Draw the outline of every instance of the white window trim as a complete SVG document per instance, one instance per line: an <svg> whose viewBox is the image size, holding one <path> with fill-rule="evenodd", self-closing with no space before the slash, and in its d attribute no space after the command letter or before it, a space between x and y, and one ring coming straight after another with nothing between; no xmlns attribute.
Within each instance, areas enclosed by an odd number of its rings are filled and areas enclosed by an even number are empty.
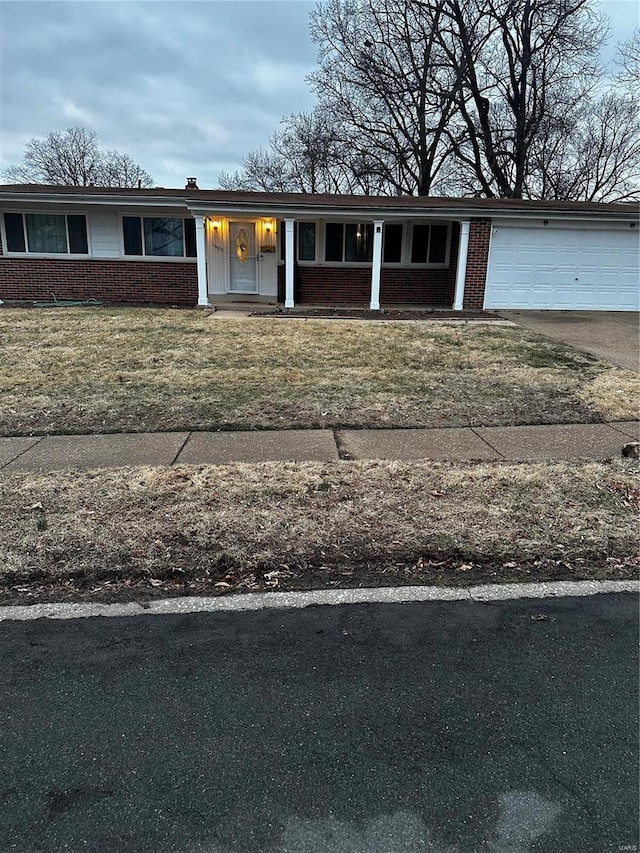
<svg viewBox="0 0 640 853"><path fill-rule="evenodd" d="M410 229L411 238L406 240L406 266L413 269L446 269L450 267L450 257L452 230L452 221L434 220L421 221L415 220L410 223ZM445 261L441 263L431 263L427 262L419 263L415 263L411 261L411 257L413 244L413 229L416 224L420 225L427 224L430 226L436 225L443 225L447 227L447 234L445 254ZM427 258L430 251L431 231L429 233L429 245L427 249Z"/></svg>
<svg viewBox="0 0 640 853"><path fill-rule="evenodd" d="M3 209L0 218L0 233L2 241L3 256L15 258L64 259L87 259L92 257L92 244L89 213L85 210L76 210L72 211L56 209L46 211L30 209L11 210ZM25 214L53 215L74 216L84 216L87 240L88 253L81 253L33 252L29 250ZM25 252L9 251L4 218L5 213L19 214L23 216L23 228L25 243ZM67 249L69 245L68 222L67 227Z"/></svg>
<svg viewBox="0 0 640 853"><path fill-rule="evenodd" d="M387 220L383 222L383 235L382 254L381 267L395 269L403 268L408 265L406 259L408 249L407 244L408 243L407 236L409 228L407 220L397 220ZM384 231L388 225L402 225L402 230L400 260L392 262L384 261Z"/></svg>
<svg viewBox="0 0 640 853"><path fill-rule="evenodd" d="M317 266L319 262L318 260L320 240L320 220L312 218L300 218L295 221L296 231L295 235L296 241L296 259L297 263L303 266ZM300 248L299 227L300 223L311 223L315 225L315 258L313 261L309 260L302 260L299 256Z"/></svg>
<svg viewBox="0 0 640 853"><path fill-rule="evenodd" d="M371 268L372 264L372 260L362 261L329 261L325 260L326 228L326 224L341 224L343 228L342 253L344 259L346 239L346 225L366 224L371 226L372 236L373 238L374 221L363 217L362 219L358 220L349 219L349 220L333 218L323 220L322 237L322 245L321 264L326 267L363 269Z"/></svg>
<svg viewBox="0 0 640 853"><path fill-rule="evenodd" d="M387 262L382 259L381 268L426 270L431 269L451 269L451 247L454 220L408 219L389 219L383 221L383 227L390 225L402 225L403 229L400 261L394 262ZM447 236L445 262L440 263L415 263L411 262L413 231L414 224L443 225L447 227ZM313 222L316 227L316 261L303 261L298 258L299 246L299 239L296 231L297 250L296 255L296 263L302 267L322 267L340 269L366 269L372 267L372 261L325 261L326 231L326 226L329 222L344 225L357 223L353 219L301 217L295 220L296 226L301 222ZM278 241L278 266L284 266L284 260L281 256L279 239ZM374 220L363 219L359 222L365 222L373 227ZM346 232L343 228L343 255L346 236Z"/></svg>
<svg viewBox="0 0 640 853"><path fill-rule="evenodd" d="M303 266L316 267L322 263L319 259L319 248L321 244L321 226L322 220L312 217L301 217L294 220L295 228L296 253L295 262ZM301 222L307 223L311 223L315 224L316 240L315 248L316 250L314 261L299 259L299 248L300 244L298 231L298 227ZM276 229L277 253L277 262L278 266L285 266L285 261L282 252L280 229ZM282 233L285 231L285 220L276 219L277 223L281 223Z"/></svg>
<svg viewBox="0 0 640 853"><path fill-rule="evenodd" d="M197 246L196 249L196 255L192 257L185 254L183 256L137 255L125 254L123 226L123 217L143 219L145 218L164 219L195 219L195 217L180 215L171 216L167 215L162 215L150 216L146 214L134 213L128 213L125 211L118 212L120 258L126 261L137 262L188 263L197 263ZM184 227L183 228L183 251L186 251L186 241ZM144 252L144 228L142 225L142 244Z"/></svg>

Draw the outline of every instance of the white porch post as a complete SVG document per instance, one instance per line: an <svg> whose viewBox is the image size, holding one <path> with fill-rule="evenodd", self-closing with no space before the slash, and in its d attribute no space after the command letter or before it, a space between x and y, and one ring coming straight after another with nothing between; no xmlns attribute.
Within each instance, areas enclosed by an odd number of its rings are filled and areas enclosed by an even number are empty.
<svg viewBox="0 0 640 853"><path fill-rule="evenodd" d="M294 308L294 219L285 219L285 308Z"/></svg>
<svg viewBox="0 0 640 853"><path fill-rule="evenodd" d="M458 256L454 301L453 310L462 310L463 308L466 271L469 241L469 233L470 221L462 221L460 224L460 232Z"/></svg>
<svg viewBox="0 0 640 853"><path fill-rule="evenodd" d="M382 246L383 224L383 220L374 220L374 227L372 269L371 293L370 310L380 310L380 281L382 254Z"/></svg>
<svg viewBox="0 0 640 853"><path fill-rule="evenodd" d="M196 233L197 276L198 282L198 306L209 306L208 294L207 275L206 252L206 240L205 221L202 216L195 217Z"/></svg>

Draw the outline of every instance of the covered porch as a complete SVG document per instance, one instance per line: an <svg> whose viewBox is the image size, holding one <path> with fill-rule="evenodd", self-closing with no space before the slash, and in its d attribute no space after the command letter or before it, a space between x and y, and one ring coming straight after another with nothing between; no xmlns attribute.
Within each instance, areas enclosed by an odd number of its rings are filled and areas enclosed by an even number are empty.
<svg viewBox="0 0 640 853"><path fill-rule="evenodd" d="M300 305L350 305L376 310L394 305L409 305L462 310L469 249L470 219L447 220L434 216L367 216L360 212L305 210L295 217L279 210L233 211L195 209L199 306L205 307L216 302L279 302L288 310Z"/></svg>

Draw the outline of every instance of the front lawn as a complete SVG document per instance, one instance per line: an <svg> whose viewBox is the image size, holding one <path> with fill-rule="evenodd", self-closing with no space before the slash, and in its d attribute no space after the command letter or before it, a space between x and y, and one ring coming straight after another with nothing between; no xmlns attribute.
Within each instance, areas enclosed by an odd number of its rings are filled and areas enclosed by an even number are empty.
<svg viewBox="0 0 640 853"><path fill-rule="evenodd" d="M254 465L124 469L83 473L14 474L0 477L0 595L5 602L71 597L107 598L192 593L410 584L467 585L484 582L637 577L639 481L636 465L618 459L612 463L464 464L413 462L273 463Z"/></svg>
<svg viewBox="0 0 640 853"><path fill-rule="evenodd" d="M604 365L587 356L523 329L498 325L405 323L252 318L221 321L203 312L170 310L102 309L3 309L0 313L0 435L56 433L327 427L422 427L554 423L636 419L640 384L637 374Z"/></svg>

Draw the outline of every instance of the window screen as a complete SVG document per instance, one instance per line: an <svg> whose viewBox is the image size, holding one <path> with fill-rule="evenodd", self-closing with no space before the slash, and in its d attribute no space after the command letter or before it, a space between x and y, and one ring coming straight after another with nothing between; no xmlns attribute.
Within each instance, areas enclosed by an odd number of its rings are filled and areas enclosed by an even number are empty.
<svg viewBox="0 0 640 853"><path fill-rule="evenodd" d="M343 261L343 223L326 223L325 261Z"/></svg>
<svg viewBox="0 0 640 853"><path fill-rule="evenodd" d="M73 254L88 254L88 247L86 223L85 215L68 215L67 220L69 243L69 251Z"/></svg>
<svg viewBox="0 0 640 853"><path fill-rule="evenodd" d="M128 217L124 216L122 220L123 227L124 249L125 255L143 255L142 245L141 222L140 217Z"/></svg>
<svg viewBox="0 0 640 853"><path fill-rule="evenodd" d="M25 214L28 247L30 252L41 253L68 253L66 222L64 214Z"/></svg>
<svg viewBox="0 0 640 853"><path fill-rule="evenodd" d="M373 238L373 227L372 223L362 223L354 224L348 223L345 228L345 261L350 262L369 262L372 260Z"/></svg>
<svg viewBox="0 0 640 853"><path fill-rule="evenodd" d="M300 261L314 261L316 254L316 226L314 222L298 222L298 256Z"/></svg>
<svg viewBox="0 0 640 853"><path fill-rule="evenodd" d="M413 234L411 260L412 263L426 263L428 255L429 229L429 224L413 224Z"/></svg>
<svg viewBox="0 0 640 853"><path fill-rule="evenodd" d="M26 250L23 220L23 215L19 213L4 213L5 232L7 243L7 251L18 252L25 252Z"/></svg>
<svg viewBox="0 0 640 853"><path fill-rule="evenodd" d="M384 226L383 243L383 261L386 263L400 263L402 259L402 248L403 224L388 224Z"/></svg>
<svg viewBox="0 0 640 853"><path fill-rule="evenodd" d="M432 224L431 229L429 252L429 263L445 263L446 257L448 227L445 225L440 225Z"/></svg>
<svg viewBox="0 0 640 853"><path fill-rule="evenodd" d="M144 237L145 255L176 257L184 257L183 228L183 220L167 218L144 218Z"/></svg>

